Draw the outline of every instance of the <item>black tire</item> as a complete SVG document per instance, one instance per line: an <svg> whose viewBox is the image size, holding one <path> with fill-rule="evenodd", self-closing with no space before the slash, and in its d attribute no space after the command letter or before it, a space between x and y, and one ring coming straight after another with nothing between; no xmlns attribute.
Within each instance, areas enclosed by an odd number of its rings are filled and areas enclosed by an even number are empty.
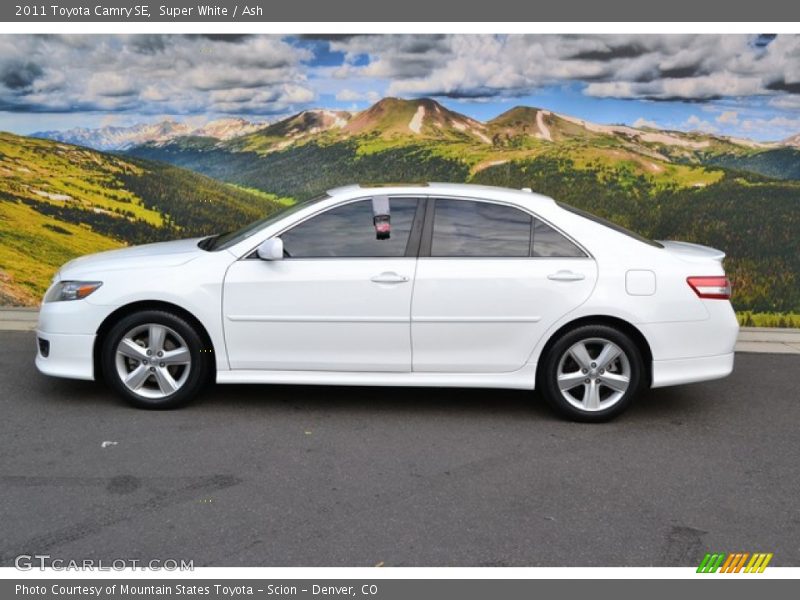
<svg viewBox="0 0 800 600"><path fill-rule="evenodd" d="M156 310L146 310L126 316L114 325L103 339L101 347L101 364L104 378L114 391L130 404L138 408L151 409L167 409L176 408L185 404L197 396L209 379L213 368L213 355L195 328L184 319L168 311ZM167 393L156 380L155 374L148 375L140 393L136 393L124 383L118 369L118 360L128 361L123 368L136 369L141 361L124 358L118 359L118 346L126 335L141 328L148 328L151 324L164 327L166 332L165 352L173 339L184 343L190 357L190 363L185 366L165 366L174 374L180 374L181 384L176 391ZM148 367L151 372L160 366L154 362L159 359L154 355L148 362L154 366ZM162 397L147 397L147 393L155 394L162 393ZM183 348L183 344L173 344L173 348ZM187 368L188 372L184 375L183 368Z"/></svg>
<svg viewBox="0 0 800 600"><path fill-rule="evenodd" d="M585 422L603 422L614 418L626 410L636 398L646 378L643 359L640 350L627 334L615 328L605 325L585 325L567 332L553 343L542 358L537 380L537 387L546 401L556 412L570 420ZM603 341L611 342L611 351L615 345L625 355L616 359L609 364L607 373L595 362L590 362L585 370L569 350L582 341L590 359L597 358L604 347ZM559 370L565 378L571 376L581 380L574 387L562 393L559 384ZM628 379L627 388L624 392L606 386L612 384L619 387L618 381L608 381L614 376ZM591 394L590 389L597 389L596 404L590 410L587 398ZM571 400L564 396L569 395Z"/></svg>

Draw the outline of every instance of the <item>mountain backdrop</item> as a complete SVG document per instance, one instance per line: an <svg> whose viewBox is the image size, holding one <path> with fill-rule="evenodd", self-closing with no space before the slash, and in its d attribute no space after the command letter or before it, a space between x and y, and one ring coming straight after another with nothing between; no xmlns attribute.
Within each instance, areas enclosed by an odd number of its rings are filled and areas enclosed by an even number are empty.
<svg viewBox="0 0 800 600"><path fill-rule="evenodd" d="M726 267L735 284L734 302L738 310L800 312L800 150L797 136L770 143L698 133L597 124L537 107L516 107L484 123L455 112L431 99L407 100L387 97L362 112L309 110L271 124L243 124L242 129L184 128L172 122L168 132L114 141L94 130L82 130L80 136L45 132L36 135L118 150L115 156L54 142L9 136L0 139L0 170L13 174L13 194L5 179L0 181L0 209L26 210L38 219L45 214L52 220L33 228L55 234L47 225L86 233L82 246L69 248L72 254L114 244L225 229L291 201L305 199L332 187L355 182L454 181L530 188L613 220L655 239L682 239L715 246L728 252ZM24 287L26 302L40 294L48 273L68 256L57 247L43 252L52 258L41 268L42 276L23 281L14 273L13 289ZM96 223L96 209L113 212L117 230ZM11 272L6 261L0 253L0 270ZM61 161L58 170L49 161ZM8 245L4 234L0 250Z"/></svg>

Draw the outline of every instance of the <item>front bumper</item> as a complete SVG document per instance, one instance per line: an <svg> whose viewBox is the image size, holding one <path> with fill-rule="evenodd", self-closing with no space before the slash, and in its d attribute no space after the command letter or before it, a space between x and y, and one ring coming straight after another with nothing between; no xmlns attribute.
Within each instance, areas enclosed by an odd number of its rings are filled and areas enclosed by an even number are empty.
<svg viewBox="0 0 800 600"><path fill-rule="evenodd" d="M94 379L94 364L93 355L96 333L104 320L115 308L89 304L86 300L70 301L45 303L41 305L37 330L37 353L35 363L39 371L46 375L89 380ZM38 340L48 341L49 351L44 357Z"/></svg>
<svg viewBox="0 0 800 600"><path fill-rule="evenodd" d="M65 334L51 333L37 330L37 354L35 363L39 371L46 375L79 379L94 380L93 353L95 334ZM49 343L49 349L47 357L43 356L38 340L44 340Z"/></svg>

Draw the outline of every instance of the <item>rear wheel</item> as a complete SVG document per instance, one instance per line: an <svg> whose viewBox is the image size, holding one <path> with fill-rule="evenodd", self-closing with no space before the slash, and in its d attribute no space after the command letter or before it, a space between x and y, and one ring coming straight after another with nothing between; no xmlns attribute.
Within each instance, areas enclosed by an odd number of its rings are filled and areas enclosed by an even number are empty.
<svg viewBox="0 0 800 600"><path fill-rule="evenodd" d="M628 408L638 394L643 378L644 366L640 351L628 335L617 329L603 325L586 325L568 332L555 342L545 357L540 371L539 386L546 401L562 415L574 420L590 422L604 421L615 417Z"/></svg>
<svg viewBox="0 0 800 600"><path fill-rule="evenodd" d="M208 376L211 354L206 351L201 337L190 324L171 312L152 310L135 313L120 320L105 337L102 348L102 363L104 376L109 383L123 398L136 407L161 409L177 407L191 400L202 388Z"/></svg>

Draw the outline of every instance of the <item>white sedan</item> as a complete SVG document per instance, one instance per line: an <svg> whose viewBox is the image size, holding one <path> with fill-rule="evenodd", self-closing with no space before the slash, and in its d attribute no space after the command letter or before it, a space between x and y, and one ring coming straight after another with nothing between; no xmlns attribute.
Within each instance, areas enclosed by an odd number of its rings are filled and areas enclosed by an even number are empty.
<svg viewBox="0 0 800 600"><path fill-rule="evenodd" d="M722 251L684 242L653 242L591 215L529 191L458 184L341 187L228 234L127 248L79 258L62 266L45 296L39 316L37 366L44 374L81 379L103 379L136 407L175 408L196 395L207 382L535 389L566 418L601 421L623 412L642 389L723 378L732 372L738 325L729 300L731 289L722 267Z"/></svg>

